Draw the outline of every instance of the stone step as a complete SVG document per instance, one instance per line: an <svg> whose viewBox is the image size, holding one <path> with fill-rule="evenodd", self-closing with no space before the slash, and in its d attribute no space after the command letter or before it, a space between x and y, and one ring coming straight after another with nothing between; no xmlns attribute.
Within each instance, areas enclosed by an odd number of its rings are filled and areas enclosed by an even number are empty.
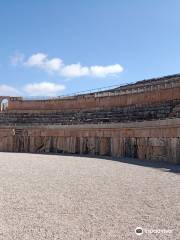
<svg viewBox="0 0 180 240"><path fill-rule="evenodd" d="M170 117L180 117L180 113L178 105L180 101L170 101L159 104L150 105L142 106L120 107L109 109L102 109L98 111L82 111L76 112L72 111L66 112L39 113L23 112L19 113L11 112L0 112L0 125L8 125L35 124L33 125L40 124L48 125L57 124L63 124L61 125L70 124L97 123L120 122L137 121L142 120L162 119Z"/></svg>

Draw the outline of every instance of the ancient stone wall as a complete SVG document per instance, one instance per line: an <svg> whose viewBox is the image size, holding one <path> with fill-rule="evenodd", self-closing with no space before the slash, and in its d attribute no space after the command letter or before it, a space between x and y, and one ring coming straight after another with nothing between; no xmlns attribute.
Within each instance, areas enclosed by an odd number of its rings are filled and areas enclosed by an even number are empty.
<svg viewBox="0 0 180 240"><path fill-rule="evenodd" d="M8 109L1 108L0 116L0 151L19 152L30 152L39 153L43 152L68 153L86 154L117 157L130 157L142 159L159 160L176 163L180 163L180 75L173 76L139 82L114 89L105 91L74 96L47 100L26 100L20 97L0 97L1 105L4 98L8 99Z"/></svg>
<svg viewBox="0 0 180 240"><path fill-rule="evenodd" d="M87 124L87 123L96 124L121 122L140 121L158 119L164 119L172 117L180 117L180 100L174 100L172 101L168 101L161 103L155 104L151 104L139 106L133 105L126 107L122 107L110 108L95 110L97 109L83 110L76 111L74 110L70 110L62 112L63 111L46 111L42 112L38 111L14 112L16 111L0 112L0 125L17 125L15 126L22 125L57 125L55 124L64 125Z"/></svg>
<svg viewBox="0 0 180 240"><path fill-rule="evenodd" d="M47 153L51 152L58 153L66 153L87 154L105 156L110 156L119 158L124 157L130 157L151 160L160 160L175 163L180 163L180 119L165 119L167 120L148 121L141 123L131 123L91 125L62 126L40 127L21 127L15 128L1 127L0 132L0 151L19 152L24 152Z"/></svg>
<svg viewBox="0 0 180 240"><path fill-rule="evenodd" d="M9 110L57 110L61 111L72 109L72 110L100 108L121 107L129 106L133 104L137 105L148 104L156 103L170 100L179 99L180 93L180 87L174 87L176 88L158 89L160 90L151 91L120 95L114 94L115 95L97 97L94 95L88 95L76 97L68 99L41 100L15 100L9 101Z"/></svg>
<svg viewBox="0 0 180 240"><path fill-rule="evenodd" d="M118 88L113 89L99 92L86 94L75 96L58 98L46 100L26 100L20 97L7 97L9 101L8 109L11 111L16 110L22 111L27 110L63 110L91 109L95 108L97 109L101 108L124 107L134 105L151 104L170 100L174 100L179 99L180 93L180 75L176 75L157 79L153 79L145 81L140 81L134 84L125 85ZM0 97L0 100L4 97Z"/></svg>

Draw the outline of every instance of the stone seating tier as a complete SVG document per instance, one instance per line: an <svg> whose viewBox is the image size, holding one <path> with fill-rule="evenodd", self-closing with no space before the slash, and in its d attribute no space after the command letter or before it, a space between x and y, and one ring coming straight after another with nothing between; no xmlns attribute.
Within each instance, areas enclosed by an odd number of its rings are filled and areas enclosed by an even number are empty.
<svg viewBox="0 0 180 240"><path fill-rule="evenodd" d="M90 124L113 123L123 122L140 121L158 119L162 119L174 117L180 117L180 101L175 100L157 104L138 106L133 105L126 107L117 107L109 109L89 110L82 110L78 112L74 111L70 111L62 112L63 111L36 113L38 112L13 112L9 111L0 113L0 125L8 125L12 126L17 125L65 125Z"/></svg>

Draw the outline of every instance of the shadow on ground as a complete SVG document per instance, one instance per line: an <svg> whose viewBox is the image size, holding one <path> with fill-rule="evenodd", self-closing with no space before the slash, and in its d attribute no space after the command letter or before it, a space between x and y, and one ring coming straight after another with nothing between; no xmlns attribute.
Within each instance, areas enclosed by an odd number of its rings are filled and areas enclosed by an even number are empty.
<svg viewBox="0 0 180 240"><path fill-rule="evenodd" d="M85 155L78 154L74 154L50 153L39 153L38 154L49 155L55 155L64 156L79 157L83 157L100 159L104 160L120 162L135 165L145 167L155 168L160 170L161 171L173 173L178 174L180 174L180 164L173 164L165 162L160 162L149 160L143 160L131 158L114 158L107 156L89 155L83 154ZM27 153L28 154L36 154L38 153Z"/></svg>

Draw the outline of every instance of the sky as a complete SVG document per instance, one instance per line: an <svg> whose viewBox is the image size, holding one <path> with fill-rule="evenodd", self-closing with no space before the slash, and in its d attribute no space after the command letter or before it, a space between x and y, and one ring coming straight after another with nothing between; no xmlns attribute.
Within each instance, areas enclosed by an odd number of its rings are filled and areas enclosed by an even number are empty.
<svg viewBox="0 0 180 240"><path fill-rule="evenodd" d="M0 95L7 96L59 96L98 88L102 88L114 85L119 85L145 79L180 73L180 0L174 0L85 0L33 0L29 1L19 0L0 0Z"/></svg>

